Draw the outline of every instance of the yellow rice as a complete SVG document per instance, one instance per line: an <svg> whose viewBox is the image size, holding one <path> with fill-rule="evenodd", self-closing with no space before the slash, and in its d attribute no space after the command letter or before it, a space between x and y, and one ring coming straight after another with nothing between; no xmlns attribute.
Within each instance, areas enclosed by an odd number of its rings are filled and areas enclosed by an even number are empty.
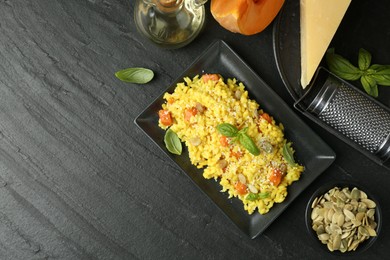
<svg viewBox="0 0 390 260"><path fill-rule="evenodd" d="M170 111L174 122L170 127L187 146L191 163L199 168L204 168L203 176L207 179L214 179L219 180L222 187L222 192L228 192L229 198L236 197L243 202L245 210L251 215L256 209L262 214L266 214L275 203L282 203L287 195L287 186L299 179L304 167L297 164L291 165L284 159L282 151L284 144L288 142L284 137L283 124L276 124L273 118L271 123L259 116L264 112L255 101L248 98L248 94L243 84L235 79L227 79L226 84L221 77L218 82L210 80L205 83L201 77L197 76L192 79L184 77L184 82L178 83L173 93L165 93L163 98L167 101L162 105L162 109ZM260 155L254 156L238 143L230 143L228 147L223 147L220 142L221 135L216 128L221 123L229 123L239 128L249 127L247 133L256 144L266 141L272 145L272 151L265 151L260 148ZM268 193L268 197L252 201L247 199L247 194L241 196L233 186L242 179L243 174L249 192L254 191L261 193ZM268 180L274 168L282 166L287 170L280 184L276 187ZM200 103L205 109L191 118L189 123L184 120L184 109L199 106ZM239 159L231 155L231 150L243 154ZM227 162L227 167L222 170L220 162L221 158ZM169 128L159 122L159 126L164 129Z"/></svg>

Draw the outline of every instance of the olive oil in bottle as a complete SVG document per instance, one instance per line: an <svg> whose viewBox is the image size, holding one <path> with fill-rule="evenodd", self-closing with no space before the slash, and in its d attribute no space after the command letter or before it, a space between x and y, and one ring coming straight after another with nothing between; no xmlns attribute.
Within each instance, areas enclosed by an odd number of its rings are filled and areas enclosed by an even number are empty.
<svg viewBox="0 0 390 260"><path fill-rule="evenodd" d="M144 36L159 46L166 48L179 48L184 46L191 42L199 33L204 25L205 15L205 10L204 5L208 0L136 0L136 3L134 16L136 25L139 32Z"/></svg>

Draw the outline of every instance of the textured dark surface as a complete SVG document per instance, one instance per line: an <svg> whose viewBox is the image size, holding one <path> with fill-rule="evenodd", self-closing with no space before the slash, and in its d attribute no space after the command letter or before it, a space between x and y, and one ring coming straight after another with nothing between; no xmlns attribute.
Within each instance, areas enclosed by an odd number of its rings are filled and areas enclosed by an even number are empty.
<svg viewBox="0 0 390 260"><path fill-rule="evenodd" d="M134 118L151 102L217 38L225 41L287 102L292 105L292 100L278 74L272 50L272 26L256 36L241 36L225 31L213 19L208 10L206 27L200 36L187 47L177 50L161 50L140 37L133 22L134 1L114 0L39 0L35 1L15 0L0 0L0 259L269 259L282 258L309 259L328 258L332 255L317 247L305 230L304 217L305 206L312 192L323 183L332 180L352 180L363 184L375 194L382 205L383 225L379 238L369 250L361 255L362 259L385 259L390 252L389 195L390 173L313 123L307 122L338 154L335 163L295 200L281 216L257 239L251 240L237 228L222 213L133 123ZM157 74L151 83L140 86L123 83L114 78L114 72L122 68L137 66L149 67Z"/></svg>

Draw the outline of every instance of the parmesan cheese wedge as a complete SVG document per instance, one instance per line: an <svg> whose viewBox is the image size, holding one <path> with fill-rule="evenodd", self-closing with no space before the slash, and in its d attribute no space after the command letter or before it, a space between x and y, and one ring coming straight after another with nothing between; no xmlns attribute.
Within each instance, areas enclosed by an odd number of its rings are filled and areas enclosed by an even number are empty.
<svg viewBox="0 0 390 260"><path fill-rule="evenodd" d="M304 89L309 84L326 51L340 24L350 4L351 0L300 0L300 23L301 33L300 37L301 49L301 84Z"/></svg>

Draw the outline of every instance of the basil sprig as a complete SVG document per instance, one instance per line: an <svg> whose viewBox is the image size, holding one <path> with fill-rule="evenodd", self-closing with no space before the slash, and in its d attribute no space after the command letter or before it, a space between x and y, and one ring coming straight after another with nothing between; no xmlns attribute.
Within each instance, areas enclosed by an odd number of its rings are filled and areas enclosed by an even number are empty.
<svg viewBox="0 0 390 260"><path fill-rule="evenodd" d="M168 151L174 154L181 155L182 151L182 146L181 142L179 138L175 132L169 128L166 132L164 138L164 140L166 147Z"/></svg>
<svg viewBox="0 0 390 260"><path fill-rule="evenodd" d="M154 76L154 72L152 70L145 68L128 68L115 72L115 76L122 81L132 83L139 84L143 84L147 83L152 80Z"/></svg>
<svg viewBox="0 0 390 260"><path fill-rule="evenodd" d="M228 123L222 123L217 126L217 128L218 132L227 137L231 137L233 142L238 142L246 149L252 154L256 156L260 154L260 150L259 149L247 133L248 127L242 128L244 129L239 130L234 126Z"/></svg>
<svg viewBox="0 0 390 260"><path fill-rule="evenodd" d="M354 66L351 62L339 55L334 52L334 48L330 48L326 54L326 60L329 68L331 72L343 79L348 80L354 81L360 79L361 84L366 92L370 95L374 97L378 97L378 85L385 86L390 86L390 65L371 64L372 59L372 55L366 50L362 48L359 49L358 58L358 67Z"/></svg>

